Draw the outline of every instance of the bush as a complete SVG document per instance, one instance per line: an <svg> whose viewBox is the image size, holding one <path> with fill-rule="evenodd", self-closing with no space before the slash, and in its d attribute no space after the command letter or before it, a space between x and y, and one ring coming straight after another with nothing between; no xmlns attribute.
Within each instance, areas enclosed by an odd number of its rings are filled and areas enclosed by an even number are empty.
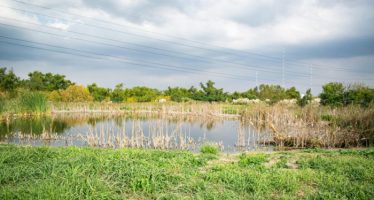
<svg viewBox="0 0 374 200"><path fill-rule="evenodd" d="M219 151L218 147L215 145L207 144L205 144L201 146L200 151L201 153L206 154L212 154L217 155Z"/></svg>
<svg viewBox="0 0 374 200"><path fill-rule="evenodd" d="M110 97L111 90L110 89L97 86L97 85L95 82L87 87L89 91L92 96L94 101L98 101L101 102L109 99Z"/></svg>
<svg viewBox="0 0 374 200"><path fill-rule="evenodd" d="M61 92L57 91L51 91L53 92L49 93L48 98L50 101L56 101L54 102L62 101L62 99Z"/></svg>
<svg viewBox="0 0 374 200"><path fill-rule="evenodd" d="M37 113L46 112L47 110L48 104L46 95L40 92L28 92L21 94L19 98L18 99L18 103L22 111L31 112L39 112Z"/></svg>
<svg viewBox="0 0 374 200"><path fill-rule="evenodd" d="M344 93L344 87L342 83L334 82L333 82L323 85L323 90L321 94L320 93L321 102L323 105L338 106L343 105Z"/></svg>
<svg viewBox="0 0 374 200"><path fill-rule="evenodd" d="M65 102L79 102L92 101L93 99L88 90L88 89L81 85L71 85L65 90L61 92L61 100Z"/></svg>

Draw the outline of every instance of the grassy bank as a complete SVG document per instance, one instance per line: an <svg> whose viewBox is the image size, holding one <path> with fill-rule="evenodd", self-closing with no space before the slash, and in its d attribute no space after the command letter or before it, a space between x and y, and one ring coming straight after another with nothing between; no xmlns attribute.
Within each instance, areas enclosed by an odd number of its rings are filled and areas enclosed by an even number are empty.
<svg viewBox="0 0 374 200"><path fill-rule="evenodd" d="M329 151L325 150L311 150L273 153L269 154L259 153L239 155L194 154L184 151L170 151L127 149L115 150L111 149L77 148L23 147L0 145L0 199L374 199L374 149Z"/></svg>

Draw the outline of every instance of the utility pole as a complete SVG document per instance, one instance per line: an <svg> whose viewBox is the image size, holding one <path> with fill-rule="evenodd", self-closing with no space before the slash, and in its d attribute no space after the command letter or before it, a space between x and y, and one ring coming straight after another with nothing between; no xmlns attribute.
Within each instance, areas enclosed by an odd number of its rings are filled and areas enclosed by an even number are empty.
<svg viewBox="0 0 374 200"><path fill-rule="evenodd" d="M258 72L256 70L256 87L258 87Z"/></svg>
<svg viewBox="0 0 374 200"><path fill-rule="evenodd" d="M282 58L282 86L284 89L285 85L285 73L284 75L285 72L285 68L284 70L285 66L285 51L283 47Z"/></svg>
<svg viewBox="0 0 374 200"><path fill-rule="evenodd" d="M310 65L310 89L312 89L313 73L313 67L314 66Z"/></svg>

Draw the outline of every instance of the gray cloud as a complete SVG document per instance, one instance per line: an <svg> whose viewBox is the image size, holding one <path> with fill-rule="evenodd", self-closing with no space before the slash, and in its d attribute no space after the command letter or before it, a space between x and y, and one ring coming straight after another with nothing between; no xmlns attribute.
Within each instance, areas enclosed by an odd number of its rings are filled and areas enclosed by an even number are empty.
<svg viewBox="0 0 374 200"><path fill-rule="evenodd" d="M62 10L81 8L82 12L94 12L96 17L105 12L101 19L106 20L108 16L114 18L108 20L121 20L115 23L127 23L139 28L177 36L173 37L100 23L82 18L64 16L60 14L52 15L62 20L47 18L1 8L1 17L36 20L43 26L32 26L0 18L0 23L4 23L62 35L63 37L45 34L20 28L11 28L0 25L0 35L35 42L29 43L0 37L0 41L48 49L44 50L2 43L0 47L0 65L11 67L22 76L33 70L49 71L64 74L76 82L84 84L95 82L111 88L116 84L122 82L129 86L138 85L146 85L159 88L165 88L169 85L190 86L209 79L215 80L219 86L229 90L245 90L256 85L255 74L258 73L258 83L266 83L281 84L282 76L281 65L282 49L286 49L286 59L294 60L294 65L290 62L285 66L286 86L295 85L304 92L310 85L309 67L299 63L314 63L332 69L336 67L350 68L350 71L331 72L321 69L314 69L313 91L319 91L322 83L332 80L369 79L373 73L374 56L374 29L370 24L374 16L371 11L374 5L372 1L296 1L181 1L140 1L126 4L127 1L70 1L63 4L59 1L48 1L42 0L36 3ZM53 12L14 3L10 1L3 1L14 7L42 12ZM68 27L65 31L45 27L54 23L54 27ZM97 36L93 37L71 33L77 32ZM64 47L64 49L35 43L40 43ZM126 32L145 36L141 37L120 32ZM175 37L186 37L188 40L180 40ZM373 86L374 81L364 81ZM112 31L106 27L114 28L119 31ZM211 46L203 43L219 44ZM139 63L135 65L124 61ZM196 40L201 43L187 41ZM96 26L86 26L92 23ZM78 19L84 23L77 23ZM149 22L151 26L145 26Z"/></svg>

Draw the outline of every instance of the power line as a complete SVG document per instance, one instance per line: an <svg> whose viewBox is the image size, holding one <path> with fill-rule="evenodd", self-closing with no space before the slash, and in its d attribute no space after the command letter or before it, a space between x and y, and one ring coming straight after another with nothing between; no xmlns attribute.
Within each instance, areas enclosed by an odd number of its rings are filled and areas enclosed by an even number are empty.
<svg viewBox="0 0 374 200"><path fill-rule="evenodd" d="M99 53L71 48L63 47L39 42L35 42L27 40L14 38L0 35L0 38L4 38L12 40L20 41L30 43L47 46L50 47L54 48L58 48L66 50L73 51L83 54L91 54L97 56L102 56L118 60L118 59L122 61L131 64L135 64L133 63L141 64L130 60L122 58L117 56L113 56L106 54ZM142 61L145 63L152 64L150 65L165 66L171 68L177 69L181 70L185 72L189 72L185 69L196 71L198 70L191 68L181 68L171 65L161 63L151 62L146 62ZM203 70L199 70L199 72L207 73L210 74L214 74L222 76L224 76L225 78L242 77L237 75L224 73L215 72L211 72ZM238 79L243 80L248 80L243 78L238 78Z"/></svg>
<svg viewBox="0 0 374 200"><path fill-rule="evenodd" d="M168 37L180 40L194 43L199 44L204 46L209 46L217 48L225 49L233 51L240 52L246 54L251 54L255 56L266 58L273 60L278 62L282 60L282 58L267 55L259 53L255 53L247 50L240 50L224 47L219 45L215 45L194 40L188 39L167 34L147 30L133 26L131 26L115 23L111 21L90 17L75 13L69 13L64 10L61 10L46 6L27 2L16 0L12 0L15 2L25 5L41 8L45 10L50 10L66 15L74 16L88 19L92 20L106 24L110 24L114 25L118 27L127 27L132 29L136 29L141 31ZM287 59L288 63L298 64L304 66L308 66L312 63L307 63L303 62L293 59ZM351 70L349 69L340 67L332 66L321 65L313 63L315 69L317 65L323 69L327 67L332 68L334 68L338 70ZM164 40L166 42L172 42L174 41L170 41ZM180 45L184 45L183 43L179 43ZM156 40L158 39L156 38L152 38ZM205 49L207 50L211 50L213 49ZM14 9L10 7L9 7L7 8ZM117 31L119 30L115 30L113 31ZM27 12L29 11L24 11Z"/></svg>
<svg viewBox="0 0 374 200"><path fill-rule="evenodd" d="M0 25L4 25L16 28L20 28L32 31L39 32L47 34L49 34L59 37L65 37L65 36L53 33L45 32L33 29L26 28L22 27L14 26L15 25L4 24L0 23ZM69 39L80 39L80 40L89 42L98 43L93 41L87 40L86 40L78 38L69 37ZM271 72L273 71L260 70L260 71ZM121 47L119 46L117 46L109 44L109 45L117 47ZM307 77L305 76L299 76L302 77ZM62 30L58 29L56 29L60 31ZM99 44L104 44L100 42ZM45 28L49 28L51 27L47 27ZM54 29L56 28L51 28ZM107 44L106 42L105 44ZM159 64L158 62L157 64Z"/></svg>
<svg viewBox="0 0 374 200"><path fill-rule="evenodd" d="M250 51L238 50L217 45L210 44L194 40L184 38L161 33L147 30L132 26L128 26L121 24L115 23L111 21L104 20L86 16L74 13L68 13L65 11L45 6L35 4L16 0L12 0L15 2L22 3L20 4L28 5L41 8L47 10L52 10L56 12L63 13L61 14L75 16L84 18L100 22L107 24L111 24L120 27L126 27L134 29L137 29L141 31L164 36L181 40L198 44L205 46L211 46L217 48L225 49L233 51L236 51L247 54L251 54L255 56L262 57L274 60L280 61L280 58L274 57L275 56L270 56L263 54L251 52ZM184 45L183 43L179 43L180 45ZM172 41L167 41L170 42L174 42Z"/></svg>
<svg viewBox="0 0 374 200"><path fill-rule="evenodd" d="M27 45L11 42L5 41L1 41L0 39L0 43L8 44L12 45L19 46L36 49L45 51L58 53L82 57L86 58L90 58L100 60L104 60L104 59L91 56L83 54L67 52L54 49L39 47ZM132 62L127 62L129 61L119 59L115 57L111 57L107 56L108 57L112 60L120 62L125 63L132 65L136 65L143 68L147 68L152 69L154 70L159 68L171 71L180 71L184 72L193 73L200 75L202 74L196 73L193 71L188 71L183 69L177 68L179 69L174 68L164 67L160 67L154 68L156 67L150 67L150 65L145 65L140 63ZM232 77L215 75L215 76L220 77L237 80L245 80L247 81L249 79L236 78ZM265 80L270 80L268 79L262 79ZM96 55L100 55L102 54L98 54ZM301 84L299 85L303 85L305 84ZM105 56L107 55L102 55Z"/></svg>
<svg viewBox="0 0 374 200"><path fill-rule="evenodd" d="M282 76L283 78L282 82L283 86L285 84L284 77L284 68L283 66L282 72ZM261 70L260 71L270 72L279 73L277 72L271 71ZM239 64L237 63L229 62L227 63L234 64ZM95 43L94 41L85 40L88 42L92 42ZM60 29L56 28L53 29L61 31ZM196 57L200 57L205 59L205 57L198 56ZM296 73L297 75L297 72L288 72L291 73ZM75 32L76 35L79 32ZM191 56L195 56L197 55L189 55ZM38 24L37 24L35 25L42 26ZM170 55L164 55L167 56L172 56ZM176 52L170 51L171 52L175 53ZM220 62L226 62L224 61L220 60L222 61ZM284 61L282 62L283 64L284 66ZM48 28L52 28L50 27L45 27ZM298 73L301 74L305 74L303 73ZM307 75L303 76L306 77L307 77ZM93 36L91 35L91 37L95 37ZM116 46L120 48L122 47ZM131 44L134 45L136 44ZM163 54L158 54L161 55ZM281 59L284 60L286 59ZM57 19L56 17L55 19ZM80 34L82 34L81 32ZM76 37L75 39L77 39ZM107 38L106 40L108 40ZM123 42L122 40L121 42ZM95 42L97 43L99 42ZM113 44L112 46L114 46ZM148 46L147 48L149 48ZM160 48L159 50L161 50ZM239 65L241 65L240 63ZM143 46L144 48L144 45Z"/></svg>
<svg viewBox="0 0 374 200"><path fill-rule="evenodd" d="M86 23L82 23L82 25L87 26L93 27L95 28L102 29L124 34L133 36L137 37L150 39L173 44L186 47L199 49L207 51L222 53L227 53L235 55L239 55L237 54L238 53L221 50L215 49L193 45L183 43L170 40L167 40L154 37L147 36L129 32L127 31L119 30L107 27L100 26ZM56 17L41 13L22 9L5 6L1 5L0 7L16 10L41 16L50 18L55 19L61 20L61 18ZM263 58L261 59L266 59L264 58L268 57L266 60L272 59L270 60L275 61L274 59L268 56L262 56ZM72 20L63 19L66 21L70 21ZM231 49L229 50L233 50L235 49ZM239 50L235 50L236 52Z"/></svg>
<svg viewBox="0 0 374 200"><path fill-rule="evenodd" d="M132 65L136 65L142 68L146 68L153 69L153 70L161 68L162 69L174 71L178 71L197 74L199 75L201 74L197 73L197 70L191 70L191 71L179 68L165 67L163 66L153 67L149 64L144 64L136 62L129 61L124 59L112 56L110 56L106 54L102 54L91 52L84 51L71 48L62 47L58 46L50 45L48 45L55 48L59 48L68 50L72 50L79 53L73 53L59 50L41 47L33 46L5 41L0 41L0 43L3 43L12 45L19 46L36 49L45 51L58 53L76 56L87 58L90 58L100 60L106 60L102 58L97 58L96 56L105 57L110 59L116 61L129 64ZM227 78L237 80L248 80L246 79L216 74L214 76ZM34 42L29 42L32 43L47 45L45 44ZM208 74L212 72L210 72L202 71L203 73L207 73ZM17 39L15 40L25 41L27 40L24 40ZM10 38L6 37L0 36L1 37L9 39ZM304 84L296 83L299 85L306 85ZM269 82L269 79L261 79L264 80L268 80ZM90 54L94 55L94 56L90 56ZM319 85L314 85L317 86L321 86Z"/></svg>
<svg viewBox="0 0 374 200"><path fill-rule="evenodd" d="M285 51L283 48L282 55L282 86L285 87L285 77L284 73L285 67Z"/></svg>
<svg viewBox="0 0 374 200"><path fill-rule="evenodd" d="M163 41L164 42L174 43L179 45L186 46L193 48L197 48L210 51L219 52L223 52L223 51L214 49L210 49L205 47L200 47L196 46L186 45L182 43L177 43L173 41L170 41L152 37L126 32L105 27L98 26L90 24L85 23L81 25L84 25L89 26L97 28L109 30L134 36L146 38ZM0 6L0 7L4 7L10 9L26 12L31 13L38 15L60 20L62 19L52 16L43 14L36 12L21 9L17 8L14 8L6 6ZM266 57L271 58L279 60L279 58L268 56L262 54L258 54L263 56ZM90 18L91 17L80 16L82 15L75 15L86 18ZM22 3L26 4L33 5L32 4L24 2ZM339 70L350 70L348 69L336 69ZM300 61L301 65L306 65L306 63L301 63ZM50 10L54 10L56 9L50 8L48 8ZM236 55L238 55L232 52L228 52L230 53ZM316 66L321 66L323 69L323 66L314 64ZM292 63L294 64L298 62L287 62ZM229 49L232 50L239 51L241 50ZM241 65L243 64L236 63L234 64ZM70 14L65 12L62 14ZM196 55L192 55L196 57L200 57ZM48 9L45 6L43 9ZM64 20L68 21L72 20L68 20L64 19ZM296 72L290 72L293 73L298 73ZM196 41L198 43L202 43L197 41ZM206 44L207 45L211 46L212 45ZM163 49L165 51L169 51L164 49ZM226 62L224 61L220 60L222 61L220 62ZM15 1L18 2L22 2L20 1ZM224 52L228 53L226 51L225 50ZM63 11L59 11L60 13ZM232 61L231 64L233 64Z"/></svg>
<svg viewBox="0 0 374 200"><path fill-rule="evenodd" d="M66 30L64 32L72 33L78 35L101 39L109 41L117 42L137 46L159 50L175 53L178 53L182 55L186 55L190 57L197 57L201 61L207 62L206 57L199 56L167 50L159 48L151 47L144 45L139 45L135 43L127 42L104 37L97 36L95 35L78 32L74 31ZM109 46L125 49L132 50L130 51L144 52L157 55L167 56L179 58L186 59L186 58L182 56L166 54L150 51L142 50L131 48L124 46L115 45L107 43L88 40L80 38L72 37L68 37L71 39L93 43ZM211 58L207 58L215 62L224 62L230 64L243 66L238 68L252 71L256 69L256 70L266 72L278 74L279 72L271 70L261 69L257 66L250 66L238 63L228 61L221 59ZM1 25L16 28L18 28L40 33L61 37L66 37L59 34L47 32L39 30L28 28L12 25L1 23L0 24ZM35 23L23 21L5 17L0 17L4 19L11 20L29 25L40 26L49 29L61 31L60 29L53 27L46 26ZM289 73L299 75L305 75L307 74L297 72L287 71Z"/></svg>

